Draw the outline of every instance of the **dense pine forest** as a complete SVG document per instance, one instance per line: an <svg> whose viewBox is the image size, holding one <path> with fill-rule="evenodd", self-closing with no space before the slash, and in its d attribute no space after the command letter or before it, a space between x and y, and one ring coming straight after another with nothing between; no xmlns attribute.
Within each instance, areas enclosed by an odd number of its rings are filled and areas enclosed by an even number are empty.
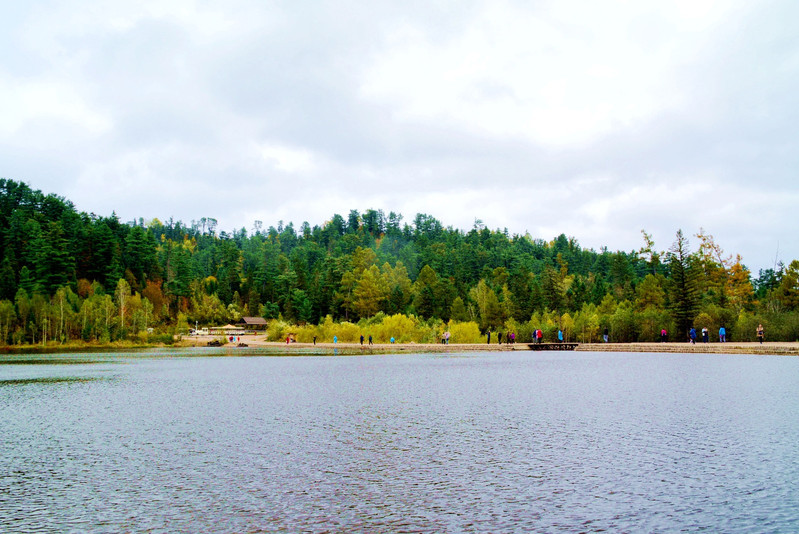
<svg viewBox="0 0 799 534"><path fill-rule="evenodd" d="M289 331L301 340L314 335L354 341L360 333L373 334L379 342L395 336L399 341L435 342L444 330L452 331L452 342L479 342L487 332L515 332L517 341L529 341L533 329L542 329L548 341L561 329L569 340L597 341L607 327L612 341L656 341L665 327L671 341L685 341L689 328L709 328L713 341L720 326L725 327L731 340L754 340L757 323L765 325L767 340L799 340L799 261L760 272L756 276L703 232L690 237L679 231L663 252L643 230L640 251L583 250L575 239L560 235L551 240L487 229L478 219L470 231L446 227L432 215L418 214L411 220L375 209L333 215L321 225L283 223L267 227L255 220L252 230L220 231L214 219L122 222L115 214L101 216L79 212L70 201L12 180L0 178L0 344L136 341L148 342L187 332L190 327L235 323L245 316L262 316L270 321L269 336L278 340Z"/></svg>

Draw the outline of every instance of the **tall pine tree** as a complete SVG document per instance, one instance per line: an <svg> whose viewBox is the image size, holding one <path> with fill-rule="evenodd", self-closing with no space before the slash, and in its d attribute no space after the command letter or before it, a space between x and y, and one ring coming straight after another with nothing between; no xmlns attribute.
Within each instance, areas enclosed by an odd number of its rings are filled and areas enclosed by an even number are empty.
<svg viewBox="0 0 799 534"><path fill-rule="evenodd" d="M689 240L683 235L682 230L678 230L675 241L667 254L667 260L670 273L669 287L670 306L678 327L678 336L684 336L691 327L699 305L699 274L696 257L689 252Z"/></svg>

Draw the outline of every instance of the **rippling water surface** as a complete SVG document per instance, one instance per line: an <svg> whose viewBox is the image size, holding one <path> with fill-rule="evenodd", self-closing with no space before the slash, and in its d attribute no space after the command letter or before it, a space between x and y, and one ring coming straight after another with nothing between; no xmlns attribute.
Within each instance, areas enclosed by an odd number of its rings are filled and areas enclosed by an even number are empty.
<svg viewBox="0 0 799 534"><path fill-rule="evenodd" d="M512 532L640 531L799 532L799 358L766 356L533 352L343 357L165 357L161 354L92 356L97 363L0 365L0 530L18 532L88 531L287 532L313 531Z"/></svg>

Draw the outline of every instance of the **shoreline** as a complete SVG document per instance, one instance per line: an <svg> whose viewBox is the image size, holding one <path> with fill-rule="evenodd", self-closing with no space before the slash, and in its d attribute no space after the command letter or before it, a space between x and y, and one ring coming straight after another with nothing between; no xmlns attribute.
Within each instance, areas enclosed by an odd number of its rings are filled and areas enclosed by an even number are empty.
<svg viewBox="0 0 799 534"><path fill-rule="evenodd" d="M247 349L249 355L261 349L268 349L270 353L293 354L299 355L311 351L323 351L330 354L340 350L348 354L367 353L379 353L383 354L420 352L431 353L518 351L539 352L531 350L527 343L503 344L492 343L472 344L376 343L371 345L354 342L322 342L312 343L294 342L287 344L283 341L267 341L264 336L245 335L240 341L247 346L238 347L236 343L225 343L217 347L234 351ZM700 343L692 344L684 342L635 342L631 343L579 343L574 350L582 352L671 353L727 354L774 355L799 356L799 342L752 342ZM220 336L186 336L172 344L168 345L159 343L138 345L113 343L105 345L89 344L48 345L44 347L37 345L14 346L8 345L0 347L0 355L24 355L62 353L94 353L115 351L124 352L136 352L155 349L208 348L208 341L218 340ZM565 351L554 350L549 352L557 353Z"/></svg>
<svg viewBox="0 0 799 534"><path fill-rule="evenodd" d="M658 342L634 342L632 343L604 343L580 344L576 350L581 351L608 352L632 352L722 354L774 355L790 355L799 356L799 342L765 342L761 344L757 342L732 342L700 343L692 344L685 342L664 343Z"/></svg>
<svg viewBox="0 0 799 534"><path fill-rule="evenodd" d="M692 344L685 342L636 342L632 343L581 343L576 347L575 351L602 352L694 353L719 354L738 354L799 355L799 342L753 342L698 343ZM312 343L294 342L288 344L283 341L268 341L262 336L247 335L241 340L249 349L268 348L276 350L281 348L288 352L300 349L330 350L341 349L349 351L378 351L382 353L389 352L441 352L528 351L532 352L527 343L501 344L494 343L470 344L375 343L371 345L354 342L341 342L337 343L323 342ZM219 336L194 336L185 337L173 346L177 347L207 347L207 343ZM232 349L240 348L234 343L227 343L220 346Z"/></svg>

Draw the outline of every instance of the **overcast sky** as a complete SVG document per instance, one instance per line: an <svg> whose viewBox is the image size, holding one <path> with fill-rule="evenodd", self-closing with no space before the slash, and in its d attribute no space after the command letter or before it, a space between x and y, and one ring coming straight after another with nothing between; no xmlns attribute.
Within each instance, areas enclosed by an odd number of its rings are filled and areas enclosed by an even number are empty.
<svg viewBox="0 0 799 534"><path fill-rule="evenodd" d="M410 223L417 212L431 214L447 226L469 230L479 218L489 227L549 240L561 233L575 237L583 247L630 251L642 246L641 228L652 234L659 249L668 249L678 228L692 238L703 227L727 253L740 253L752 271L799 258L799 179L799 1L478 1L326 2L245 0L101 2L66 1L2 2L0 17L0 175L73 200L78 210L120 217L185 221L216 217L220 230L252 229L254 221L322 224L336 214L373 209L400 212Z"/></svg>

